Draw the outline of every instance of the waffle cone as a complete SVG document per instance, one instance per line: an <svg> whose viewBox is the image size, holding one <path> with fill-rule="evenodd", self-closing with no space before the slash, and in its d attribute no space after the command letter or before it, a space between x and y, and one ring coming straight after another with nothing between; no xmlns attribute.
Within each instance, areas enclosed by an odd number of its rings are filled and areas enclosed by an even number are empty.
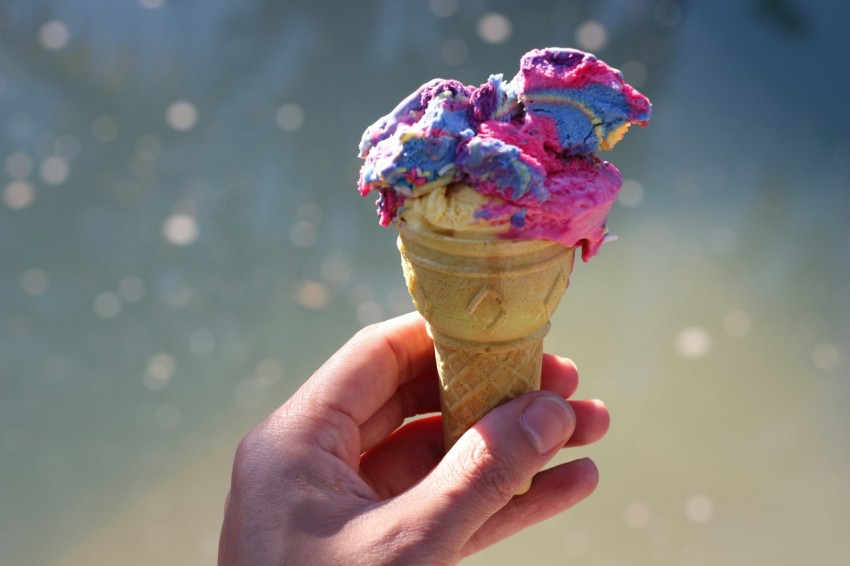
<svg viewBox="0 0 850 566"><path fill-rule="evenodd" d="M476 240L455 238L413 229L402 222L398 222L399 237L398 242L404 275L415 306L427 321L429 332L433 338L441 386L441 404L446 451L450 448L462 434L493 408L523 393L539 389L542 363L543 340L549 329L549 320L567 287L572 269L575 249L550 241Z"/></svg>

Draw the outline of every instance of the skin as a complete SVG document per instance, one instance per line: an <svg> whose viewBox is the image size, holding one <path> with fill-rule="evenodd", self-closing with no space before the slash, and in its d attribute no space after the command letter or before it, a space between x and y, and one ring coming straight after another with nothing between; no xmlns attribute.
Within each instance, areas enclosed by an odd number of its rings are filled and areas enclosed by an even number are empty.
<svg viewBox="0 0 850 566"><path fill-rule="evenodd" d="M444 455L440 415L431 415L402 424L405 418L439 411L438 382L432 344L422 319L414 313L362 329L328 361L283 405L243 438L236 452L220 540L219 565L326 564L452 564L527 527L566 510L591 494L599 480L595 464L583 458L540 471L561 448L590 444L602 437L609 427L609 414L601 401L566 401L576 390L579 375L572 361L545 354L542 375L542 391L526 394L491 411Z"/></svg>

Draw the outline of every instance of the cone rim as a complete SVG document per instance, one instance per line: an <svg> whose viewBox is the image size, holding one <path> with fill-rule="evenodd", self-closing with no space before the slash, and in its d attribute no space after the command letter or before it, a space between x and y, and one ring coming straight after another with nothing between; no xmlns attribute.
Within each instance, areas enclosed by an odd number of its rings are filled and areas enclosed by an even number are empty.
<svg viewBox="0 0 850 566"><path fill-rule="evenodd" d="M444 247L458 248L458 250L469 249L491 249L495 252L501 253L509 248L514 253L522 253L538 251L553 247L559 247L574 253L578 246L569 247L555 240L537 239L529 239L485 238L479 239L458 237L415 228L403 220L395 219L394 224L400 236L422 242L426 247L428 243L436 243L440 249Z"/></svg>

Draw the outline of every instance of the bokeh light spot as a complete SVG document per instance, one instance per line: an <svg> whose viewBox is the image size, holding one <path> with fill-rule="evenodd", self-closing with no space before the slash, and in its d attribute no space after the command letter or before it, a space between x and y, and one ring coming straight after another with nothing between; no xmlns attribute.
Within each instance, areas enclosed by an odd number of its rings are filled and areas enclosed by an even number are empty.
<svg viewBox="0 0 850 566"><path fill-rule="evenodd" d="M151 357L148 361L143 380L146 388L152 391L160 391L164 389L172 379L176 371L176 363L173 357L166 353L158 353Z"/></svg>
<svg viewBox="0 0 850 566"><path fill-rule="evenodd" d="M294 299L303 306L310 309L321 309L326 307L330 302L331 298L331 294L327 286L321 282L308 280L298 282L295 286L293 291Z"/></svg>
<svg viewBox="0 0 850 566"><path fill-rule="evenodd" d="M25 271L22 276L22 286L25 292L30 295L40 295L46 292L49 287L49 279L47 273L41 269L33 268Z"/></svg>
<svg viewBox="0 0 850 566"><path fill-rule="evenodd" d="M93 306L94 313L100 318L105 319L111 319L117 316L121 312L122 305L118 296L112 292L103 292L95 298Z"/></svg>
<svg viewBox="0 0 850 566"><path fill-rule="evenodd" d="M487 43L494 44L500 44L506 42L510 37L512 33L512 25L508 17L503 14L495 12L484 14L477 22L476 30L480 38Z"/></svg>
<svg viewBox="0 0 850 566"><path fill-rule="evenodd" d="M576 30L575 39L577 44L583 49L589 51L599 51L605 48L608 43L608 32L605 26L599 22L594 20L588 20L580 25Z"/></svg>
<svg viewBox="0 0 850 566"><path fill-rule="evenodd" d="M195 127L198 121L198 111L193 103L183 100L173 102L167 109L166 114L166 122L172 129L183 132L188 131Z"/></svg>
<svg viewBox="0 0 850 566"><path fill-rule="evenodd" d="M458 0L429 0L429 7L433 14L438 17L445 18L449 17L457 11L458 7Z"/></svg>
<svg viewBox="0 0 850 566"><path fill-rule="evenodd" d="M281 130L288 131L295 131L300 129L305 123L305 114L303 109L300 105L292 103L288 103L278 107L276 114L276 123Z"/></svg>
<svg viewBox="0 0 850 566"><path fill-rule="evenodd" d="M70 174L70 168L67 160L63 157L57 155L53 155L46 158L40 163L39 170L39 175L45 183L52 185L60 185L67 181Z"/></svg>
<svg viewBox="0 0 850 566"><path fill-rule="evenodd" d="M711 348L711 337L707 330L698 326L692 326L683 329L679 332L676 338L676 343L677 351L684 357L694 359L705 357L709 352Z"/></svg>
<svg viewBox="0 0 850 566"><path fill-rule="evenodd" d="M198 237L199 233L199 229L195 218L186 214L173 214L167 218L163 224L162 230L162 234L169 243L180 246L185 246L194 243Z"/></svg>
<svg viewBox="0 0 850 566"><path fill-rule="evenodd" d="M618 195L618 202L622 205L628 207L636 207L643 201L644 195L644 190L642 185L639 181L632 179L624 179L622 183L621 189Z"/></svg>
<svg viewBox="0 0 850 566"><path fill-rule="evenodd" d="M64 22L56 20L52 20L43 24L40 29L38 36L40 44L44 49L51 50L60 50L66 47L70 40L70 31L68 27Z"/></svg>
<svg viewBox="0 0 850 566"><path fill-rule="evenodd" d="M28 207L34 202L36 195L34 187L29 183L25 181L14 181L5 185L2 195L3 203L9 208L15 210L20 210Z"/></svg>
<svg viewBox="0 0 850 566"><path fill-rule="evenodd" d="M26 179L32 173L33 167L33 160L26 152L17 151L8 156L4 162L4 171L12 178L18 180Z"/></svg>
<svg viewBox="0 0 850 566"><path fill-rule="evenodd" d="M639 501L635 501L626 507L623 514L623 518L628 526L634 529L642 529L647 527L651 520L652 514L650 507L646 503Z"/></svg>
<svg viewBox="0 0 850 566"><path fill-rule="evenodd" d="M817 368L824 371L829 371L835 369L839 366L841 359L841 355L840 351L834 344L826 342L822 342L815 345L812 351L811 357L812 361Z"/></svg>
<svg viewBox="0 0 850 566"><path fill-rule="evenodd" d="M700 494L695 494L688 498L685 503L684 510L685 516L690 520L697 523L704 523L709 521L712 517L714 513L714 505L711 499L704 495Z"/></svg>
<svg viewBox="0 0 850 566"><path fill-rule="evenodd" d="M384 310L382 306L372 299L360 302L356 307L356 316L359 323L364 326L376 323L384 319Z"/></svg>

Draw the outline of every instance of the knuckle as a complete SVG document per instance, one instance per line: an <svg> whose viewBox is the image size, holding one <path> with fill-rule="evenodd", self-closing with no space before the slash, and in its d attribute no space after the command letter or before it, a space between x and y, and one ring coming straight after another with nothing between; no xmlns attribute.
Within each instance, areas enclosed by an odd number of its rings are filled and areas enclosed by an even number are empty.
<svg viewBox="0 0 850 566"><path fill-rule="evenodd" d="M515 461L506 454L495 453L483 439L476 439L472 449L466 452L464 457L460 462L455 473L461 476L461 481L471 486L475 497L493 505L502 505L510 499L516 492L516 481L517 473Z"/></svg>
<svg viewBox="0 0 850 566"><path fill-rule="evenodd" d="M246 480L266 476L270 468L281 470L287 466L286 450L280 447L281 442L275 441L275 435L269 430L270 426L268 421L264 421L244 435L237 445L234 457L233 468L233 477L238 483L242 483Z"/></svg>
<svg viewBox="0 0 850 566"><path fill-rule="evenodd" d="M260 446L261 442L256 433L252 430L245 435L239 442L236 449L234 457L234 471L239 471L248 466L250 462L254 461L261 450Z"/></svg>
<svg viewBox="0 0 850 566"><path fill-rule="evenodd" d="M239 485L244 484L246 479L256 474L263 456L264 451L262 438L254 429L243 437L238 444L235 452L232 472L234 484Z"/></svg>

